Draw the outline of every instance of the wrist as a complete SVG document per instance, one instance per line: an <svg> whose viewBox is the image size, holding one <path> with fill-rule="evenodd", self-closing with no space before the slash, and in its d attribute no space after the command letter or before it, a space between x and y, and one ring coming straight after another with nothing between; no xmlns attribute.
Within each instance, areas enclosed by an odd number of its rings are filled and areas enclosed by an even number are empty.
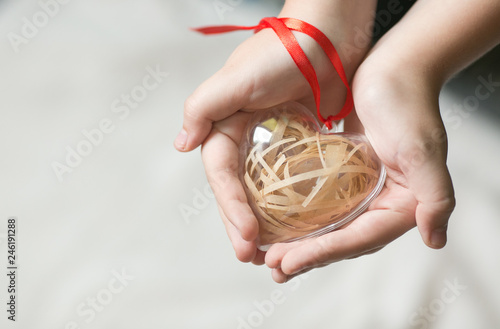
<svg viewBox="0 0 500 329"><path fill-rule="evenodd" d="M313 25L324 33L336 47L345 69L348 79L351 80L354 73L371 46L373 22L375 13L376 0L353 0L349 1L339 0L287 0L278 17L293 17L307 22ZM314 63L320 61L315 54L323 51L313 51L317 49L313 40L299 33L295 33L297 39L308 55L312 55L311 61ZM318 67L318 74L322 73L321 67Z"/></svg>
<svg viewBox="0 0 500 329"><path fill-rule="evenodd" d="M438 98L440 91L445 79L443 71L436 67L429 66L419 60L417 56L400 56L387 47L383 48L376 45L369 53L356 72L356 77L357 83L367 86L380 86L379 90L385 85L395 90L420 90L427 97Z"/></svg>

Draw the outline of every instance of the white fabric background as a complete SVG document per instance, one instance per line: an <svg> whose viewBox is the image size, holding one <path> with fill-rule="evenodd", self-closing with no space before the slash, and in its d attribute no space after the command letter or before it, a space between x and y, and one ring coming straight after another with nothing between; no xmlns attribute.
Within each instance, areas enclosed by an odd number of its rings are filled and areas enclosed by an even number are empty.
<svg viewBox="0 0 500 329"><path fill-rule="evenodd" d="M348 328L393 329L425 327L411 323L412 314L436 302L448 282L456 281L468 287L429 322L428 328L500 328L500 261L497 253L500 247L500 177L498 173L500 134L497 123L477 111L458 122L447 122L450 141L450 168L455 183L458 205L450 223L448 247L441 251L426 249L415 229L374 255L331 265L285 285L273 284L269 269L237 262L212 199L206 205L196 193L207 187L199 151L180 155L171 145L181 126L183 102L195 87L219 68L237 44L249 36L249 31L205 38L187 30L192 26L228 23L254 24L262 17L276 14L279 5L262 1L222 1L234 9L219 16L212 0L70 1L16 53L8 40L8 32L20 33L24 21L41 10L37 1L0 1L0 8L0 267L6 269L6 222L9 215L18 217L18 322L7 321L7 276L0 275L0 327L29 329L154 328L245 328L240 318L252 328ZM68 146L74 149L85 138L80 131L95 129L105 117L116 127L60 183L50 165L56 161L64 164ZM111 110L113 101L140 84L148 67L158 67L170 75L123 120ZM444 91L441 98L442 109L450 109L467 97ZM108 284L118 287L114 272L126 272L130 277L121 291L110 294ZM179 210L179 206L199 206L199 213L184 219ZM88 301L99 296L102 303L93 311ZM271 307L267 300L281 296Z"/></svg>

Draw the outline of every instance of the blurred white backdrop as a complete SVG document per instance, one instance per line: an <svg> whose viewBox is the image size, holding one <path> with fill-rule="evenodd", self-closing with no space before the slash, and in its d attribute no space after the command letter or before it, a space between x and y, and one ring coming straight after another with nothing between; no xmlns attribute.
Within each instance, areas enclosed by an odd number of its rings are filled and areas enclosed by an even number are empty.
<svg viewBox="0 0 500 329"><path fill-rule="evenodd" d="M479 102L474 111L460 112L454 110L474 94L474 84L458 93L449 87L442 92L441 103L450 139L450 168L455 183L458 205L450 223L448 247L441 251L426 249L415 229L375 255L331 265L281 286L272 282L269 269L237 262L206 183L199 151L179 155L171 145L180 128L184 99L205 79L222 66L228 55L250 32L204 37L189 31L189 27L222 23L255 24L261 17L276 15L280 2L223 0L63 1L20 1L4 0L0 2L0 264L2 274L7 266L7 217L18 217L17 322L7 320L8 276L0 275L0 328L44 329L139 328L293 328L398 328L500 328L500 260L497 253L500 249L500 177L497 172L500 158L500 133L498 120L485 114L490 106L498 106L500 90L493 91L489 102ZM472 74L472 80L492 74L488 67ZM183 216L180 209L196 209L192 216ZM127 105L127 95L135 94Z"/></svg>

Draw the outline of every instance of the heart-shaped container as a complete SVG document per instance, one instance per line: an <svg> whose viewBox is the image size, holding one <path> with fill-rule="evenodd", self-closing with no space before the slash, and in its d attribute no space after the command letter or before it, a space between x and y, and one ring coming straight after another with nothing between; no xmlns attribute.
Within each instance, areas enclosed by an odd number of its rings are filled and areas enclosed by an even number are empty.
<svg viewBox="0 0 500 329"><path fill-rule="evenodd" d="M334 230L358 217L365 210L381 191L384 185L386 172L384 167L364 135L356 133L341 133L322 130L312 113L299 103L289 102L267 110L256 112L247 125L240 147L240 177L246 193L249 205L258 219L259 227L258 248L266 251L273 243L288 242L321 235Z"/></svg>

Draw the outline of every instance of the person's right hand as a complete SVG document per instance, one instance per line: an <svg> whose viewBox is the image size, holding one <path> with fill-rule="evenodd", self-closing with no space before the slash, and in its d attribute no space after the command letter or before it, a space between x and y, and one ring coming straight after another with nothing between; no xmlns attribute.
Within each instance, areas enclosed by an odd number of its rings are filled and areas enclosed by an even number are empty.
<svg viewBox="0 0 500 329"><path fill-rule="evenodd" d="M289 101L296 101L311 109L315 108L311 88L274 32L270 29L264 29L240 45L230 57L223 68L197 88L185 103L183 129L174 143L179 151L190 151L202 144L202 155L207 177L216 198L222 218L238 259L245 262L264 263L264 253L257 250L256 241L258 232L258 223L248 204L242 185L238 177L238 147L250 112L268 108ZM354 47L354 26L365 26L373 17L375 1L354 1L350 2L317 0L309 3L298 1L288 1L281 16L295 17L306 21L315 26L331 38L334 45L347 45L356 50L346 58L339 49L347 77L351 78L367 51L369 45ZM322 93L322 113L325 117L341 109L344 102L346 89L320 46L308 36L295 32L297 39L316 70ZM313 6L313 2L321 3L328 10L318 10L318 6ZM362 8L357 2L363 2Z"/></svg>
<svg viewBox="0 0 500 329"><path fill-rule="evenodd" d="M308 84L273 31L267 29L258 33L239 46L221 70L200 86L186 102L184 121L184 130L189 132L186 142L177 141L176 148L187 152L202 143L202 156L207 177L216 198L222 219L238 259L245 262L264 263L264 253L257 250L255 241L258 233L257 220L249 206L241 183L238 177L239 164L238 159L238 148L246 124L250 116L250 112L271 107L289 101L296 101L314 109L314 101ZM322 89L330 91L327 98L326 92L321 104L325 108L341 108L345 92L345 88L319 46L308 40L302 39L301 45L311 58L318 72L323 72L317 75L322 84Z"/></svg>

